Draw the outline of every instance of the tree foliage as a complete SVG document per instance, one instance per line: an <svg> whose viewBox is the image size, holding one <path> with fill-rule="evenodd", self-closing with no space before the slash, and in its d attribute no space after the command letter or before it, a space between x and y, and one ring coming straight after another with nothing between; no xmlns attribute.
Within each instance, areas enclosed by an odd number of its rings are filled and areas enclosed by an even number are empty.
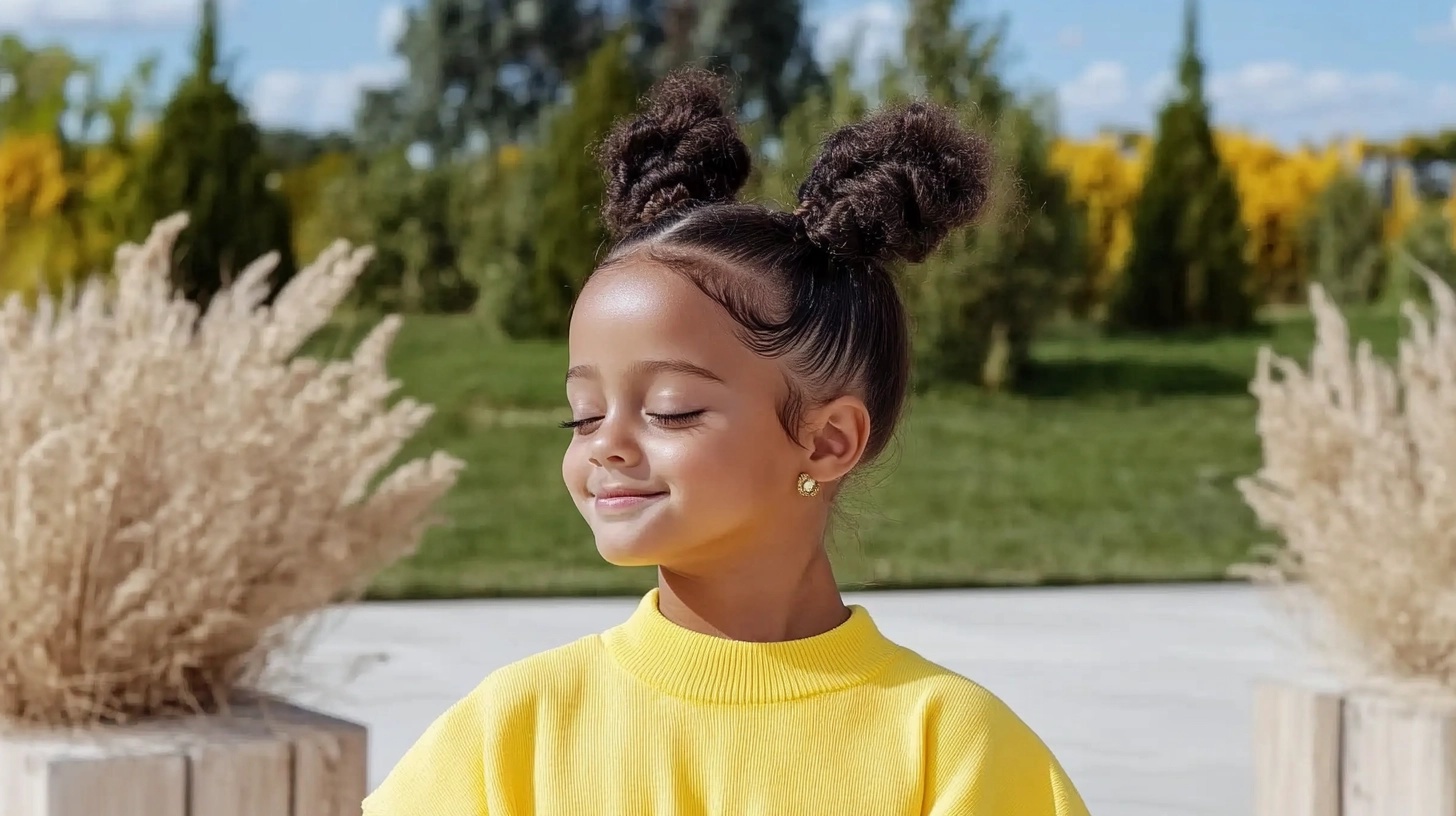
<svg viewBox="0 0 1456 816"><path fill-rule="evenodd" d="M803 20L803 0L593 0L431 0L410 11L396 50L409 67L402 85L367 92L360 113L360 141L376 149L419 143L428 147L436 163L535 138L547 114L566 97L572 79L582 73L588 58L614 34L630 35L621 45L635 69L645 75L660 75L690 60L733 72L744 111L764 120L771 132L808 91L821 85L824 78L813 55L811 32Z"/></svg>
<svg viewBox="0 0 1456 816"><path fill-rule="evenodd" d="M349 206L357 202L336 202L331 196L347 193L346 186L336 184L339 180L352 176L360 166L359 156L347 150L332 150L325 147L323 152L315 154L312 148L289 157L298 164L281 164L279 190L293 217L293 245L295 258L308 259L316 257L341 235L329 232L333 227L320 215L332 211L340 203ZM362 235L356 234L354 239L361 240ZM274 158L280 154L269 152ZM282 154L289 155L285 147Z"/></svg>
<svg viewBox="0 0 1456 816"><path fill-rule="evenodd" d="M1220 160L1234 180L1240 206L1240 220L1245 231L1244 255L1250 266L1247 287L1257 302L1304 302L1311 261L1305 257L1306 245L1300 238L1302 228L1317 197L1338 176L1353 169L1338 142L1321 149L1302 147L1284 151L1270 141L1237 132L1216 132L1215 141Z"/></svg>
<svg viewBox="0 0 1456 816"><path fill-rule="evenodd" d="M1305 226L1322 193L1337 177L1350 176L1350 182L1366 184L1379 219L1385 215L1371 185L1356 177L1365 151L1359 140L1336 140L1319 147L1281 148L1270 141L1236 131L1218 131L1213 136L1220 160L1232 175L1238 193L1252 293L1260 303L1292 303L1305 301L1310 280L1317 277ZM1059 140L1054 150L1055 167L1067 178L1082 213L1092 247L1085 282L1078 294L1079 311L1093 314L1118 290L1131 243L1132 219L1150 153L1151 140L1139 135L1125 136L1108 133L1088 140Z"/></svg>
<svg viewBox="0 0 1456 816"><path fill-rule="evenodd" d="M1405 265L1388 261L1406 247L1439 265L1440 223L1456 224L1456 197L1451 191L1452 131L1372 143L1356 140L1290 148L1241 132L1210 130L1196 52L1184 55L1184 91L1164 110L1158 135L1110 131L1088 140L1059 139L1048 108L1004 79L1006 20L972 15L955 0L910 0L903 58L886 66L879 89L867 84L853 53L822 68L810 58L803 3L752 0L595 0L558 6L559 0L427 0L412 11L399 45L410 66L405 83L368 96L358 132L316 133L287 129L258 132L217 76L215 33L197 68L164 107L155 100L155 60L142 61L128 77L102 82L97 64L55 46L35 47L10 34L0 37L0 290L38 293L107 267L116 246L162 214L189 209L193 226L183 242L177 278L197 295L265 250L311 258L339 235L380 249L355 292L362 305L405 310L474 311L527 336L560 334L564 293L574 292L602 242L593 218L600 190L588 144L646 80L689 60L716 66L733 75L741 95L741 119L757 160L745 196L789 206L822 137L879 102L923 94L956 107L1002 150L999 204L973 229L907 278L905 291L917 315L920 370L931 377L1013 383L1036 324L1068 303L1079 316L1124 318L1135 293L1164 309L1166 325L1213 325L1218 314L1245 316L1247 303L1301 303L1312 280L1343 299L1403 296ZM622 56L615 75L587 88L586 60L611 37ZM413 143L436 147L432 162L405 159ZM1242 296L1226 283L1238 277L1236 255L1244 264ZM1381 241L1370 240L1371 218L1382 222ZM572 111L572 98L589 100L596 108ZM217 246L208 235L227 235L230 247Z"/></svg>
<svg viewBox="0 0 1456 816"><path fill-rule="evenodd" d="M504 323L521 282L530 278L535 264L535 233L540 221L538 206L543 181L536 155L520 145L510 144L457 165L452 171L448 228L456 246L458 266L480 292L473 310L488 333L505 337Z"/></svg>
<svg viewBox="0 0 1456 816"><path fill-rule="evenodd" d="M606 13L600 5L570 0L429 0L420 7L406 11L406 24L395 50L409 67L405 81L398 87L372 90L366 93L360 112L361 139L374 148L391 148L418 143L428 146L436 162L442 163L485 142L497 145L519 138L532 130L540 114L558 101L567 80L578 71L606 34Z"/></svg>
<svg viewBox="0 0 1456 816"><path fill-rule="evenodd" d="M1040 323L1064 307L1069 291L1083 265L1085 245L1065 180L1050 167L1052 125L1043 100L1014 95L1000 75L1005 29L1004 22L956 19L955 0L913 0L906 35L907 72L898 77L902 93L921 94L960 110L967 123L991 135L999 156L991 206L978 227L952 236L905 286L917 323L917 358L921 380L967 382L991 388L1013 387L1029 361L1031 341Z"/></svg>
<svg viewBox="0 0 1456 816"><path fill-rule="evenodd" d="M55 45L32 49L15 36L0 37L0 79L6 90L0 97L0 295L18 293L27 298L58 289L79 277L106 271L115 248L128 235L136 202L137 157L147 140L135 134L136 117L149 111L155 61L144 60L122 81L103 94L96 66Z"/></svg>
<svg viewBox="0 0 1456 816"><path fill-rule="evenodd" d="M271 188L269 167L258 130L218 72L217 0L205 0L195 49L194 70L179 86L164 108L157 134L140 177L139 205L136 220L137 231L178 211L188 211L191 223L175 249L174 284L188 298L203 305L247 265L266 253L278 251L280 260L272 282L277 286L288 280L295 268L291 236L291 220L285 201Z"/></svg>
<svg viewBox="0 0 1456 816"><path fill-rule="evenodd" d="M1110 318L1116 328L1160 332L1189 328L1240 329L1253 324L1255 302L1249 290L1249 266L1245 257L1246 237L1235 180L1220 158L1209 122L1210 113L1203 89L1203 65L1197 51L1195 2L1187 0L1184 44L1179 69L1180 88L1159 113L1156 138L1133 217L1132 246Z"/></svg>
<svg viewBox="0 0 1456 816"><path fill-rule="evenodd" d="M836 127L859 119L868 111L870 104L866 96L853 83L851 59L843 59L831 67L829 82L811 91L783 120L776 137L771 137L761 127L748 127L746 137L750 144L758 141L753 172L743 192L743 198L791 210L797 205L797 190L819 152L823 139Z"/></svg>
<svg viewBox="0 0 1456 816"><path fill-rule="evenodd" d="M1438 197L1443 191L1448 194L1456 184L1456 128L1448 128L1436 133L1426 134L1411 134L1399 140L1392 151L1409 161L1418 187L1428 197Z"/></svg>
<svg viewBox="0 0 1456 816"><path fill-rule="evenodd" d="M450 168L414 168L401 150L376 155L334 175L324 183L319 211L301 230L309 243L344 239L373 246L376 255L358 281L351 296L353 306L403 312L463 312L473 307L479 289L458 263L458 242L451 230L451 192L454 181Z"/></svg>
<svg viewBox="0 0 1456 816"><path fill-rule="evenodd" d="M571 102L554 113L549 128L549 134L534 169L540 182L540 218L533 232L533 262L520 268L521 273L512 283L507 309L503 315L505 330L514 337L565 337L571 306L608 239L598 214L605 190L603 177L590 148L602 140L614 123L634 110L640 89L639 78L626 52L626 38L619 35L608 40L593 56L573 87Z"/></svg>
<svg viewBox="0 0 1456 816"><path fill-rule="evenodd" d="M1386 254L1383 239L1383 211L1373 189L1359 176L1346 172L1340 174L1317 195L1302 226L1302 253L1307 263L1310 282L1319 282L1337 304L1352 305L1367 303L1375 297L1383 276Z"/></svg>
<svg viewBox="0 0 1456 816"><path fill-rule="evenodd" d="M655 73L659 75L685 62L698 62L732 73L740 107L753 119L761 120L767 133L776 133L784 119L811 91L822 88L827 78L815 58L810 28L804 23L804 0L658 0L638 3L632 25L639 28L658 26L664 29L663 44L649 57Z"/></svg>
<svg viewBox="0 0 1456 816"><path fill-rule="evenodd" d="M335 131L319 133L291 128L266 129L261 132L261 141L263 149L272 164L280 170L287 171L306 166L332 156L353 154L357 152L356 140L352 134Z"/></svg>
<svg viewBox="0 0 1456 816"><path fill-rule="evenodd" d="M1076 284L1072 297L1072 305L1077 314L1094 317L1105 304L1120 277L1132 239L1132 211L1140 190L1149 142L1145 139L1137 139L1133 148L1124 147L1123 141L1110 133L1087 141L1059 139L1053 145L1050 158L1053 166L1067 182L1069 194L1080 212L1088 252L1081 281Z"/></svg>
<svg viewBox="0 0 1456 816"><path fill-rule="evenodd" d="M1428 205L1422 207L1410 221L1405 231L1396 242L1392 271L1394 279L1390 300L1397 302L1408 297L1414 297L1425 292L1425 287L1419 284L1418 267L1432 271L1449 285L1456 285L1456 229L1439 207Z"/></svg>

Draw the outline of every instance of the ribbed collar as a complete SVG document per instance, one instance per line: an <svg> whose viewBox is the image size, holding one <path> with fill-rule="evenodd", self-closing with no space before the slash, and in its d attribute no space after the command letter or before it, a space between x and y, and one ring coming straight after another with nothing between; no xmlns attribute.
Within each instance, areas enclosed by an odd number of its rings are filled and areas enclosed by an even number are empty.
<svg viewBox="0 0 1456 816"><path fill-rule="evenodd" d="M798 640L764 643L737 641L690 631L666 619L659 610L659 590L653 589L644 596L633 615L624 623L602 633L607 651L630 673L643 682L668 694L701 702L746 705L786 701L851 687L866 682L883 667L897 647L882 635L864 608L850 605L850 619L826 633Z"/></svg>

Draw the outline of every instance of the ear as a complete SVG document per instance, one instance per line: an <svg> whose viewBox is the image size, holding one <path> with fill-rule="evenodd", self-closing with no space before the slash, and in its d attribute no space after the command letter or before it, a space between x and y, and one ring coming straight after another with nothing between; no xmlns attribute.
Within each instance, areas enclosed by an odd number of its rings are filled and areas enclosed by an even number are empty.
<svg viewBox="0 0 1456 816"><path fill-rule="evenodd" d="M804 472L821 484L835 482L847 475L864 456L870 432L870 419L863 401L854 396L843 396L811 411L805 417L805 430L802 442L808 453Z"/></svg>

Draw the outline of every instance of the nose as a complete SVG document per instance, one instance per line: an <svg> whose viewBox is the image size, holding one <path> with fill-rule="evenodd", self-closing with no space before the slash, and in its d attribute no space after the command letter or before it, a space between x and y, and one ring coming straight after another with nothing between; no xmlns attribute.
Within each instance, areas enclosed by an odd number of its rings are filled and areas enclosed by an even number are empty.
<svg viewBox="0 0 1456 816"><path fill-rule="evenodd" d="M590 461L598 467L614 467L621 468L635 466L641 460L641 452L634 434L630 419L610 415L601 421L596 430L591 436Z"/></svg>

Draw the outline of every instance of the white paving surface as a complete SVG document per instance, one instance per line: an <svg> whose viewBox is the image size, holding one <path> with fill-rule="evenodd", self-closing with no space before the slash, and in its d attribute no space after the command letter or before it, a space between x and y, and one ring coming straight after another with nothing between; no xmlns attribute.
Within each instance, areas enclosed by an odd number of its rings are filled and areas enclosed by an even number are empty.
<svg viewBox="0 0 1456 816"><path fill-rule="evenodd" d="M849 601L867 606L887 636L979 682L1001 696L1051 745L1084 795L1094 816L1249 816L1252 807L1251 684L1262 676L1314 673L1308 651L1268 596L1243 585L1213 586L881 592L849 595ZM325 630L307 661L318 687L294 694L295 698L369 726L371 787L378 783L429 722L494 668L618 623L632 613L636 598L508 600L366 604L343 611ZM359 670L363 670L345 682L343 672Z"/></svg>

